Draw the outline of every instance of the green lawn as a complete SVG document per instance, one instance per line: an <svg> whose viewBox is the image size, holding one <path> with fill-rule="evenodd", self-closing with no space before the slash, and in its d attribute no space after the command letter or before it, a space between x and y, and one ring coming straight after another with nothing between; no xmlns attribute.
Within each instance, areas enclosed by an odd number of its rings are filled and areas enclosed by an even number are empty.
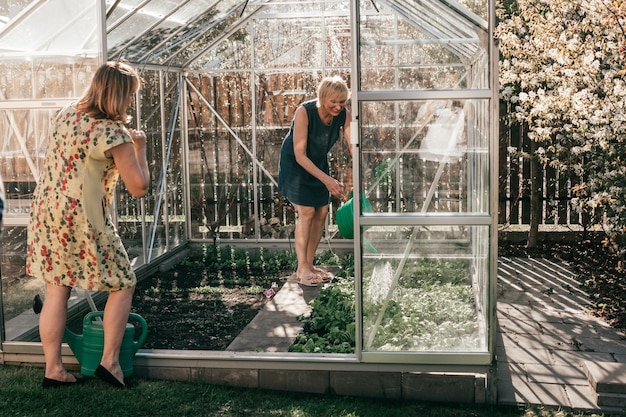
<svg viewBox="0 0 626 417"><path fill-rule="evenodd" d="M39 368L0 365L0 416L21 417L61 416L66 417L117 417L161 416L192 417L212 416L221 417L238 416L242 417L271 416L306 417L418 417L484 417L491 416L514 417L564 417L601 416L603 414L588 414L538 408L481 406L448 404L444 405L347 397L329 396L226 387L205 384L148 380L133 378L134 386L127 390L119 390L108 386L98 380L90 380L86 383L76 387L42 390L43 369Z"/></svg>

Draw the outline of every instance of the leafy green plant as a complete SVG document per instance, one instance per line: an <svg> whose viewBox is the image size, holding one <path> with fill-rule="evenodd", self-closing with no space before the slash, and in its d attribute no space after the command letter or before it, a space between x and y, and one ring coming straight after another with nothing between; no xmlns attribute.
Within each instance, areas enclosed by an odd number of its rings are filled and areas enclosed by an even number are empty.
<svg viewBox="0 0 626 417"><path fill-rule="evenodd" d="M198 249L194 251L181 261L180 266L192 269L204 269L210 267L225 283L229 279L238 278L246 280L251 276L263 276L296 268L297 263L295 254L288 251L279 251L271 252L264 248L249 250L237 249L227 245L223 246L217 245L203 245Z"/></svg>
<svg viewBox="0 0 626 417"><path fill-rule="evenodd" d="M477 324L476 315L472 305L472 291L470 287L447 284L431 283L420 288L404 289L402 295L397 301L392 300L384 315L381 326L376 329L371 329L371 323L379 310L372 305L370 320L364 320L369 331L377 331L371 348L388 351L409 350L471 350L477 346Z"/></svg>
<svg viewBox="0 0 626 417"><path fill-rule="evenodd" d="M415 350L471 350L477 346L478 329L472 289L467 277L468 265L466 260L418 259L406 264L399 279L401 285L393 291L383 311L383 296L375 301L366 296L363 303L365 333L377 332L369 348L388 351ZM354 285L354 258L351 254L340 260L342 268L338 276L345 274L329 287L321 289L319 294L311 303L311 315L300 317L304 328L290 348L293 352L326 353L353 353L355 348L355 308ZM380 313L384 314L378 326L374 324ZM372 272L364 271L364 277ZM366 287L369 280L365 279Z"/></svg>
<svg viewBox="0 0 626 417"><path fill-rule="evenodd" d="M316 254L315 259L317 264L328 265L339 265L341 261L340 257L336 253L328 249Z"/></svg>
<svg viewBox="0 0 626 417"><path fill-rule="evenodd" d="M352 279L341 278L331 286L321 290L317 297L311 303L312 310L310 315L299 316L303 324L303 330L296 338L295 342L288 349L293 352L324 353L354 353L355 345L355 315L354 284Z"/></svg>

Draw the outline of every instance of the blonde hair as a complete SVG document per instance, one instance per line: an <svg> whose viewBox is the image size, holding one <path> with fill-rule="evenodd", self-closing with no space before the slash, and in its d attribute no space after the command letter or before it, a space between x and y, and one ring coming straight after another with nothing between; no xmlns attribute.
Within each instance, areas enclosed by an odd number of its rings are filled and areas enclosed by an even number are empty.
<svg viewBox="0 0 626 417"><path fill-rule="evenodd" d="M318 104L322 102L329 97L336 97L341 100L345 99L346 101L350 95L350 91L345 81L340 76L336 75L334 76L326 77L322 79L318 86L317 92Z"/></svg>
<svg viewBox="0 0 626 417"><path fill-rule="evenodd" d="M93 78L89 87L81 99L77 102L77 108L95 118L107 118L115 121L128 122L130 117L126 114L132 95L136 93L140 87L140 81L137 72L129 65L124 63L113 61L109 61L98 68Z"/></svg>

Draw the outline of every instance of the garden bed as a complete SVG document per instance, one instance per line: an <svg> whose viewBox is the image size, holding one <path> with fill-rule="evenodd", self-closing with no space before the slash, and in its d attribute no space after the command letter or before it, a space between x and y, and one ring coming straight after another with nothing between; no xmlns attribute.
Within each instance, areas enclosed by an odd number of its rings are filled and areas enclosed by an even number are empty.
<svg viewBox="0 0 626 417"><path fill-rule="evenodd" d="M160 349L224 350L266 304L271 298L263 293L274 285L280 288L295 268L295 256L287 252L269 255L261 250L255 254L222 247L219 257L215 247L206 247L203 252L195 253L169 272L158 272L139 283L133 302L133 311L144 317L149 325L148 337L143 347ZM605 247L587 241L574 244L549 244L533 249L526 248L525 244L505 244L500 246L500 256L514 256L547 258L564 261L579 275L582 288L589 292L593 300L597 300L595 312L616 328L625 328L626 313L621 307L626 301L626 290L620 258ZM354 351L354 310L351 278L342 279L350 274L351 259L334 261L342 262L339 280L327 291L322 291L314 301L311 316L301 318L305 332L296 338L290 350L298 352L321 352L350 353Z"/></svg>
<svg viewBox="0 0 626 417"><path fill-rule="evenodd" d="M190 255L172 270L165 272L158 272L140 281L137 286L133 301L133 311L145 319L149 327L148 335L143 347L147 349L170 349L225 350L234 339L257 314L271 298L269 290L276 291L282 286L295 267L295 255L288 252L277 252L270 254L262 249L250 251L232 249L228 246L205 246Z"/></svg>

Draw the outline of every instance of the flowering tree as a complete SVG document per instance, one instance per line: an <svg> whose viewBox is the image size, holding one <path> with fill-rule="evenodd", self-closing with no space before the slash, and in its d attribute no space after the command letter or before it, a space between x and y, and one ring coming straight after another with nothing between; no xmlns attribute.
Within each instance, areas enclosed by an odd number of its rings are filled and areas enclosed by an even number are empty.
<svg viewBox="0 0 626 417"><path fill-rule="evenodd" d="M557 169L560 175L572 179L573 205L575 209L590 216L592 224L602 224L611 237L618 238L626 227L626 129L625 39L623 27L626 7L620 0L501 0L498 9L499 23L496 32L501 54L500 78L501 82L501 98L512 104L516 121L527 126L529 136L536 145L530 157L538 163ZM529 246L533 243L529 234Z"/></svg>

